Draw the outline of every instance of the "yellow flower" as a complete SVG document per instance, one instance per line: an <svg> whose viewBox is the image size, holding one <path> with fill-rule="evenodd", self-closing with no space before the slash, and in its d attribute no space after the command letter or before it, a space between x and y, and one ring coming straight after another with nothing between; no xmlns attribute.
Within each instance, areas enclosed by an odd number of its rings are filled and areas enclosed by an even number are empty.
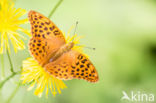
<svg viewBox="0 0 156 103"><path fill-rule="evenodd" d="M74 27L75 26L70 26L72 27L68 30L67 35L66 37L64 32L63 34L66 38L66 43L68 43L73 42L75 45L72 49L76 50L80 52L82 52L82 47L83 49L84 45L77 45L80 43L80 39L83 38L81 36L77 36L77 34L75 34L72 36L70 36L70 34L72 30Z"/></svg>
<svg viewBox="0 0 156 103"><path fill-rule="evenodd" d="M50 75L40 66L39 65L33 58L29 58L24 61L23 62L23 68L21 80L23 81L23 84L30 83L30 87L27 89L30 90L35 86L36 83L36 89L34 93L36 95L40 97L41 97L44 90L46 87L46 97L48 94L49 88L51 92L54 96L58 93L57 92L58 90L59 95L61 93L61 89L67 88L66 87L66 86L63 82L63 81L56 78L51 75ZM56 90L57 88L57 91Z"/></svg>
<svg viewBox="0 0 156 103"><path fill-rule="evenodd" d="M19 8L18 9L14 8L14 3L9 0L0 0L0 53L4 53L6 50L6 49L10 50L9 41L10 40L13 46L15 52L17 52L17 50L20 50L25 48L24 44L25 43L21 40L25 38L19 33L23 32L29 35L30 35L28 31L21 27L21 24L24 24L29 20L25 19L18 19L22 16L27 12L23 9Z"/></svg>

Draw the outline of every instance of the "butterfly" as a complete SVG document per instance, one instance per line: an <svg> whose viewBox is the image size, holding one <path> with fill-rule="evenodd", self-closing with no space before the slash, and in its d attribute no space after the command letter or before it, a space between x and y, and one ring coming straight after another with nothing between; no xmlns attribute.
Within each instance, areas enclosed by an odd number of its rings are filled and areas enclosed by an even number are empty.
<svg viewBox="0 0 156 103"><path fill-rule="evenodd" d="M88 58L83 54L73 49L74 45L74 42L72 42L66 43L66 41L62 32L61 31L53 22L43 15L35 11L29 11L28 16L31 26L31 31L32 37L29 42L29 50L31 54L35 59L45 70L47 72L51 75L61 80L81 79L88 80L86 81L93 82L97 82L98 80L98 74L94 66Z"/></svg>

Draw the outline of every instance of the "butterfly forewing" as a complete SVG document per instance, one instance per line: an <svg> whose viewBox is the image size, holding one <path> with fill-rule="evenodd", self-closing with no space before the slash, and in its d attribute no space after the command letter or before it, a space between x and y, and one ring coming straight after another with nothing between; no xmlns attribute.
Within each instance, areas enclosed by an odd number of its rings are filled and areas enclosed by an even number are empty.
<svg viewBox="0 0 156 103"><path fill-rule="evenodd" d="M62 56L53 62L49 63L45 65L45 70L55 77L59 79L67 80L74 79L74 78L77 79L82 79L86 80L90 82L97 82L98 80L98 75L96 70L94 66L87 57L80 53L76 51L72 50L68 52L63 54Z"/></svg>
<svg viewBox="0 0 156 103"><path fill-rule="evenodd" d="M62 33L55 24L46 17L39 13L34 11L30 11L28 15L30 23L31 23L31 29L32 37L29 42L29 49L34 58L38 61L40 65L43 65L47 63L48 59L48 58L52 57L59 48L64 44L65 44L65 39Z"/></svg>
<svg viewBox="0 0 156 103"><path fill-rule="evenodd" d="M53 36L56 37L61 38L63 42L64 41L65 43L65 39L62 32L61 33L61 29L60 31L59 28L48 18L39 13L34 11L30 11L28 15L30 23L31 23L31 28L32 36L38 38L44 39L49 38L53 38Z"/></svg>

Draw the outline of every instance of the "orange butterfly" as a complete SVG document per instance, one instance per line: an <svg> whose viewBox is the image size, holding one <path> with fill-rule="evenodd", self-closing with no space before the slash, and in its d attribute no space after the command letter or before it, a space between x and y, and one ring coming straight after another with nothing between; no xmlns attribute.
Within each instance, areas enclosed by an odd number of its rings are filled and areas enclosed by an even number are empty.
<svg viewBox="0 0 156 103"><path fill-rule="evenodd" d="M90 82L97 82L98 80L98 75L96 70L94 66L87 57L77 51L72 49L74 45L74 43L73 42L67 43L60 29L51 21L46 17L39 13L34 11L30 11L28 15L31 26L32 37L29 42L29 49L34 58L35 58L42 67L44 67L45 71L46 71L51 75L52 75L57 78L63 80L70 80L75 78L78 79L84 79Z"/></svg>

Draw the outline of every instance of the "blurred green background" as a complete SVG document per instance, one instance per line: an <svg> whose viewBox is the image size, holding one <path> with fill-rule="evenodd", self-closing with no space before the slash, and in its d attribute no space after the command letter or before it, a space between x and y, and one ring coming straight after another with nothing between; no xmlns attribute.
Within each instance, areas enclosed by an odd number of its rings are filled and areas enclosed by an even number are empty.
<svg viewBox="0 0 156 103"><path fill-rule="evenodd" d="M21 87L15 96L10 103L78 103L127 103L128 101L121 101L122 91L126 91L128 94L132 91L140 91L147 94L151 93L156 94L156 0L64 0L51 19L62 31L67 32L71 26L75 24L76 21L79 21L77 32L78 36L83 36L80 43L90 47L94 47L97 49L95 51L87 49L84 49L84 52L89 55L91 60L95 66L99 74L99 82L94 84L81 80L77 80L65 81L65 84L69 87L63 90L61 94L54 97L49 92L49 96L48 100L45 96L39 98L33 94L34 90L28 92L26 87ZM58 1L59 0L16 0L15 7L24 9L29 10L35 10L47 16ZM19 70L23 60L30 56L26 50L18 52L17 54L12 53L11 57L14 65L15 70ZM14 82L15 80L11 80L6 83L1 91L0 98L0 103L3 103L10 95L16 86ZM5 54L5 71L7 77L10 74L7 56ZM20 76L15 76L17 82ZM28 40L24 42L27 44ZM26 27L29 28L29 25Z"/></svg>

